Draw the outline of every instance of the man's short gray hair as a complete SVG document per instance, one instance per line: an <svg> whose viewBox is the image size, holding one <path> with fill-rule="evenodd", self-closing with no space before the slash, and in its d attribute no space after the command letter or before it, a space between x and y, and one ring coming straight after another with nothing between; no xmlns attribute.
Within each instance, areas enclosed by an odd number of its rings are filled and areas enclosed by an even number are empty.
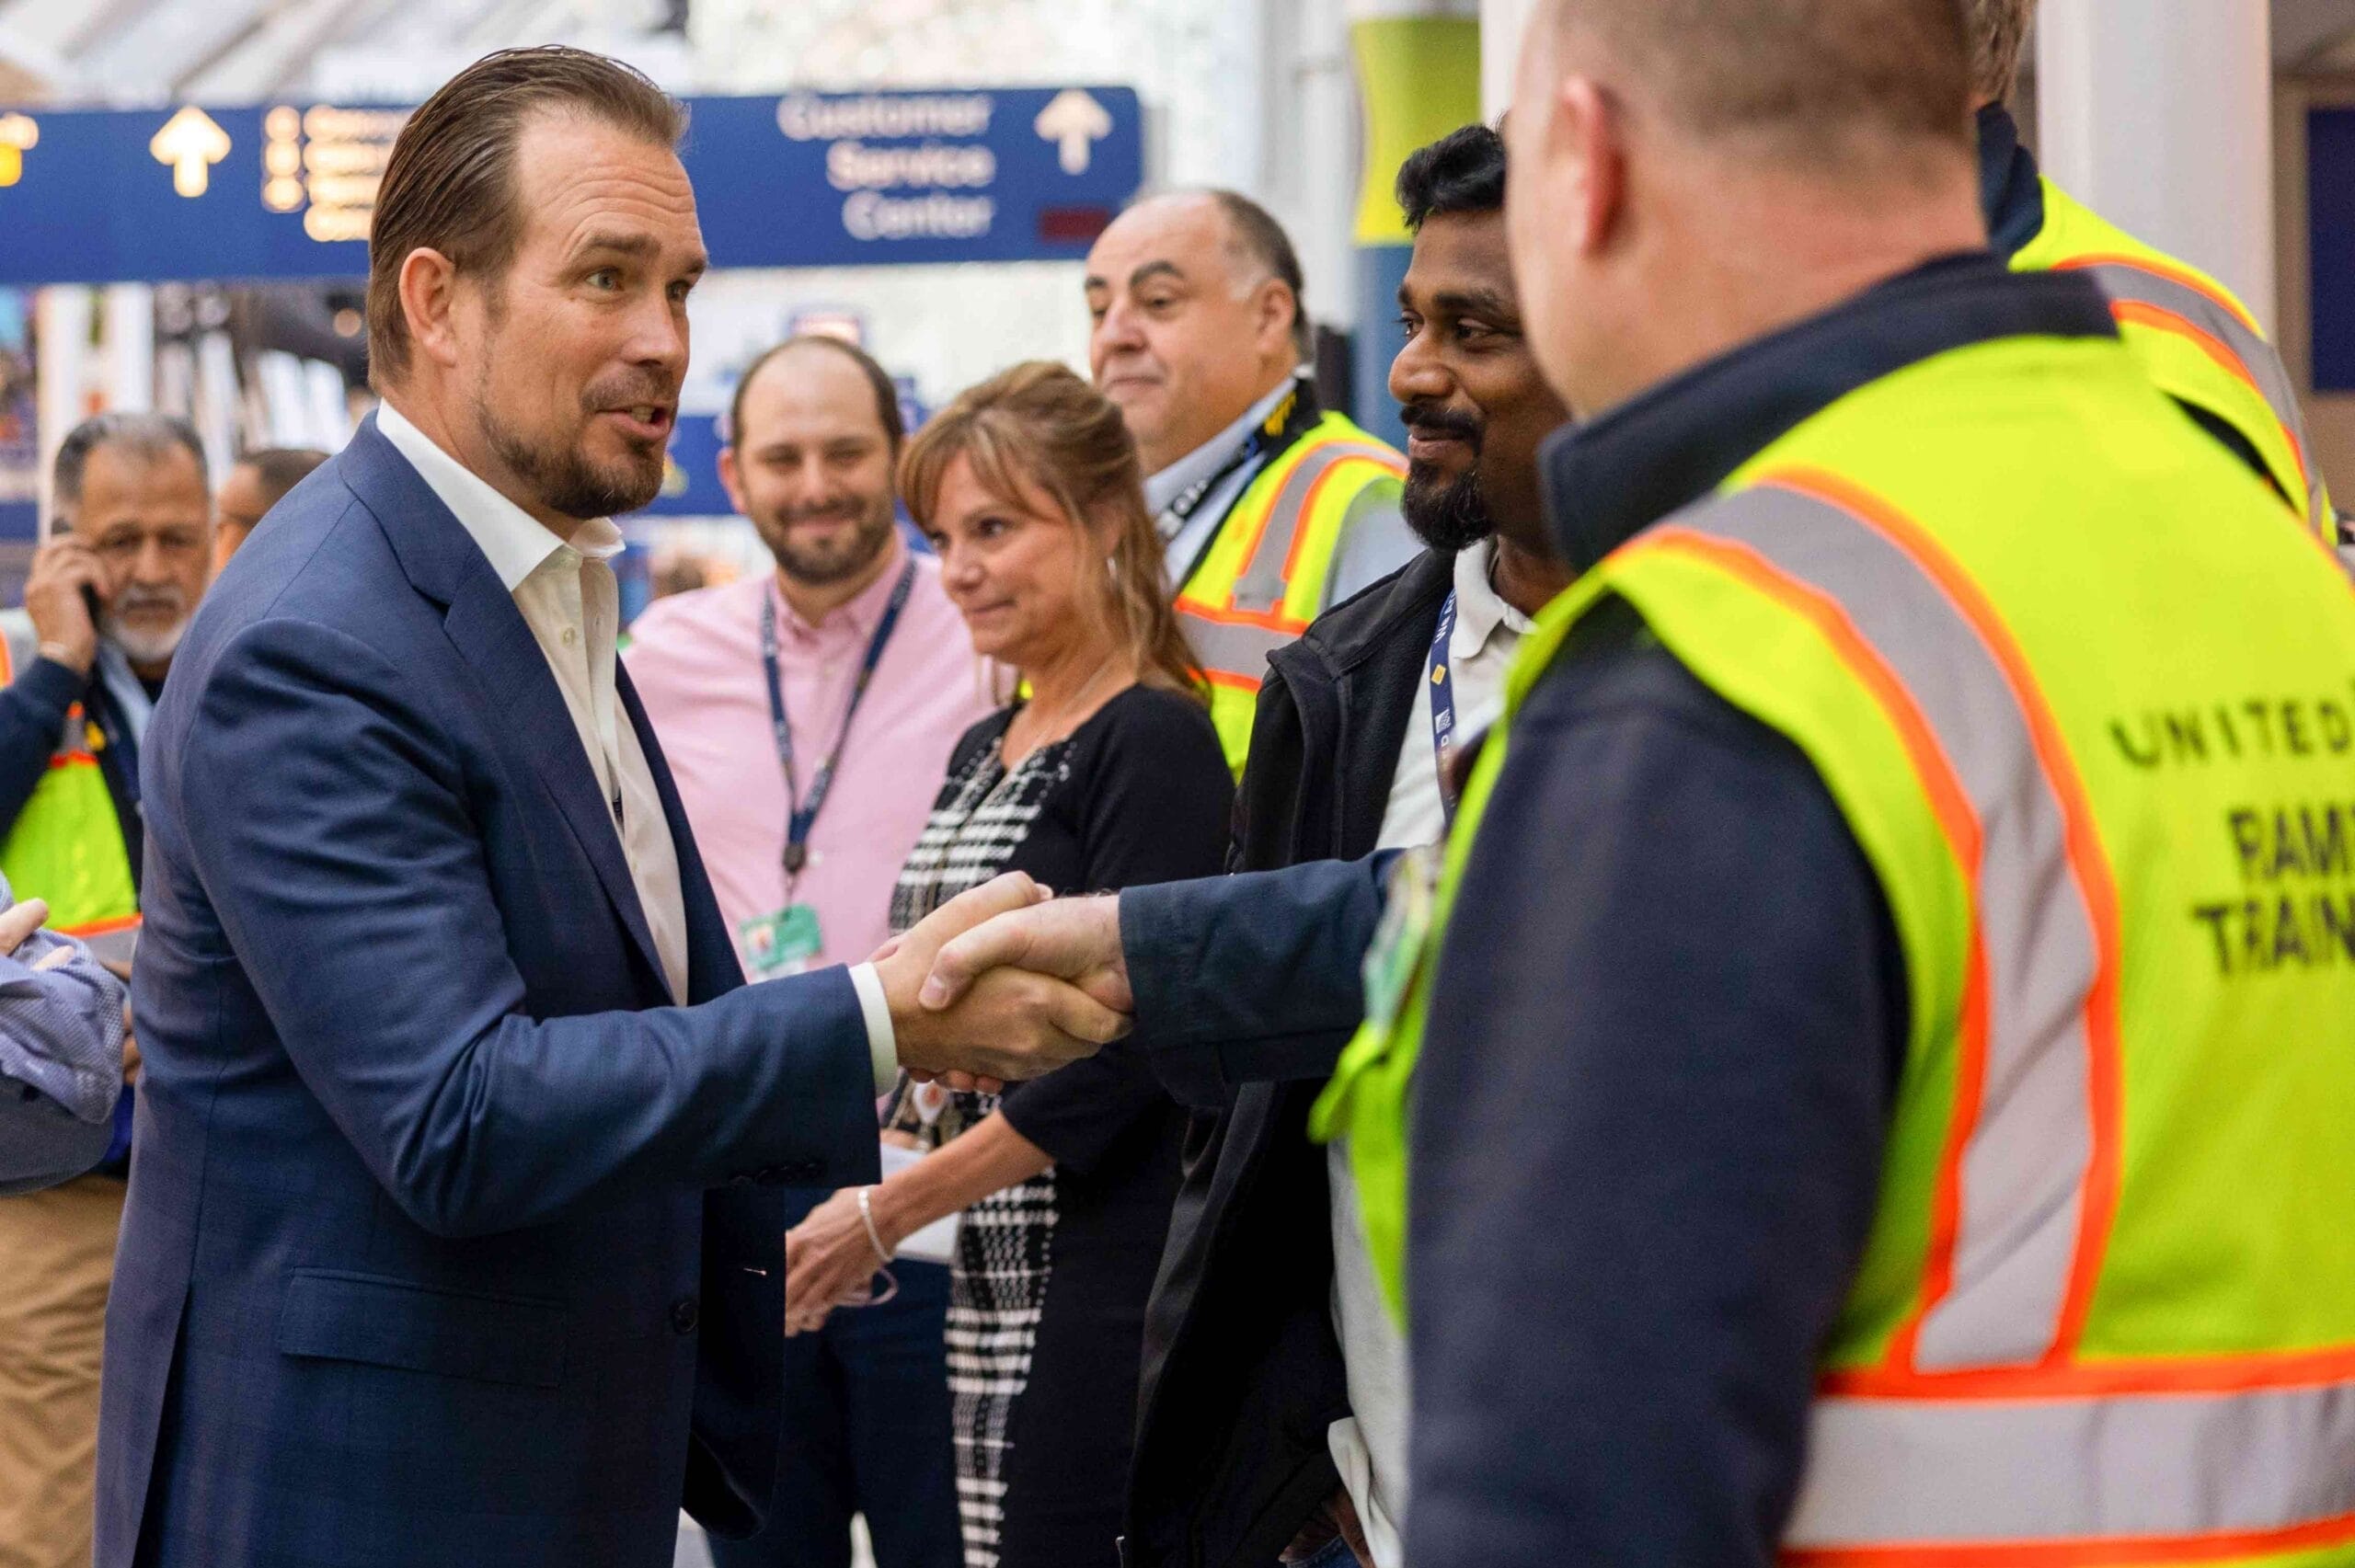
<svg viewBox="0 0 2355 1568"><path fill-rule="evenodd" d="M1263 276L1281 281L1292 294L1294 314L1292 333L1295 352L1304 364L1315 358L1314 328L1304 303L1304 272L1292 242L1279 221L1258 203L1234 190L1215 188L1205 192L1225 217L1231 232L1230 250L1262 270Z"/></svg>
<svg viewBox="0 0 2355 1568"><path fill-rule="evenodd" d="M1970 41L1974 91L1982 100L1999 103L2009 97L2018 76L2027 34L2036 14L2038 0L1964 0L1964 13Z"/></svg>
<svg viewBox="0 0 2355 1568"><path fill-rule="evenodd" d="M193 460L209 496L210 488L206 457L200 436L186 419L148 412L109 412L84 420L68 433L57 452L52 471L52 491L56 516L70 522L78 510L83 496L85 475L90 456L101 448L121 449L145 465L167 457L175 449L186 452Z"/></svg>

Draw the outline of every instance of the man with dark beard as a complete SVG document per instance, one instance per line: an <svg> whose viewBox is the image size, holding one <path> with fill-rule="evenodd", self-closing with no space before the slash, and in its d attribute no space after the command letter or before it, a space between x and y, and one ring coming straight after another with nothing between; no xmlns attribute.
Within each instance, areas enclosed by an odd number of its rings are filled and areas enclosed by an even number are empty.
<svg viewBox="0 0 2355 1568"><path fill-rule="evenodd" d="M370 242L371 375L385 404L229 563L181 646L145 751L146 921L133 988L146 1063L104 1353L95 1562L107 1568L276 1562L651 1568L672 1562L682 1504L722 1534L756 1528L776 1470L785 1184L842 1186L877 1179L875 1100L905 1069L1024 1078L1092 1052L1120 1024L1074 989L1049 990L1054 1021L1022 1022L1012 989L942 1027L914 994L948 934L1035 897L1027 878L1005 877L946 906L887 956L748 987L656 738L615 657L617 514L656 496L688 352L687 296L706 267L694 191L677 155L684 111L639 73L590 52L547 47L498 52L461 71L408 120L384 169Z"/></svg>
<svg viewBox="0 0 2355 1568"><path fill-rule="evenodd" d="M1410 436L1404 515L1429 549L1400 571L1326 613L1269 661L1238 804L1234 870L1261 870L1438 841L1453 808L1450 754L1501 712L1504 673L1530 618L1567 582L1543 528L1535 456L1540 441L1568 418L1524 348L1504 233L1505 156L1496 132L1475 124L1410 155L1396 187L1417 243L1398 299L1408 336L1389 377ZM1334 1064L1331 1055L1291 1063L1287 1081L1228 1083L1217 1072L1170 1086L1199 1107L1189 1135L1187 1173L1148 1318L1141 1432L1132 1484L1127 1560L1133 1564L1255 1568L1270 1561L1396 1568L1404 1497L1405 1350L1381 1303L1358 1229L1343 1153L1310 1143L1305 1118Z"/></svg>
<svg viewBox="0 0 2355 1568"><path fill-rule="evenodd" d="M776 572L658 601L636 622L625 661L659 738L748 978L758 980L874 952L887 938L894 881L922 828L957 739L991 708L964 624L941 585L937 559L908 551L894 522L894 477L903 431L893 383L869 355L839 338L804 336L767 350L739 379L718 469L729 494L774 555ZM822 1330L787 1342L783 1449L766 1528L751 1541L713 1543L718 1568L849 1568L853 1515L866 1515L879 1568L957 1568L962 1559L944 1340L949 1286L946 1263L900 1261L897 1295L865 1310L831 1313ZM797 1226L828 1193L823 1186L787 1190L785 1221Z"/></svg>

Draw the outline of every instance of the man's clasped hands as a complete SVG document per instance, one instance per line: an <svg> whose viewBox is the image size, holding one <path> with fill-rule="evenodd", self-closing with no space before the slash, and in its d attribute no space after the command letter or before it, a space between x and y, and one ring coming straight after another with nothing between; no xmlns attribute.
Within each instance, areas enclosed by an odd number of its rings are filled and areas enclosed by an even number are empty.
<svg viewBox="0 0 2355 1568"><path fill-rule="evenodd" d="M1025 874L1005 874L944 904L925 920L879 950L873 961L889 1003L901 1063L915 1079L965 1091L996 1092L1009 1082L1031 1079L1089 1055L1128 1033L1135 1005L1121 949L1117 896L1057 898Z"/></svg>
<svg viewBox="0 0 2355 1568"><path fill-rule="evenodd" d="M970 890L880 950L873 960L891 1013L901 1063L914 1078L952 1089L997 1093L1009 1081L1031 1079L1089 1055L1127 1033L1134 1004L1120 951L1116 897L1059 898L1017 872ZM787 1236L787 1333L818 1329L835 1307L888 1299L892 1287L872 1294L871 1278L890 1263L900 1238L882 1239L890 1219L867 1208L868 1188L835 1192ZM1008 1167L986 1177L992 1186L1031 1173Z"/></svg>

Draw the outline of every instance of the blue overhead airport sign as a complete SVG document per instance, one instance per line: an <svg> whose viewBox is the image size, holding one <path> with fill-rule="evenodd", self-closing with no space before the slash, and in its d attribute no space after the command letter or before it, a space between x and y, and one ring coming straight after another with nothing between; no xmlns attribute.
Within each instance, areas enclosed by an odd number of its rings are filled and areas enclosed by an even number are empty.
<svg viewBox="0 0 2355 1568"><path fill-rule="evenodd" d="M718 268L845 266L1076 258L1143 181L1142 111L1134 91L1124 87L1073 86L692 98L684 160L696 189L704 236ZM187 105L144 112L0 109L0 284L358 278L366 273L366 237L377 185L407 109L305 103L239 108Z"/></svg>

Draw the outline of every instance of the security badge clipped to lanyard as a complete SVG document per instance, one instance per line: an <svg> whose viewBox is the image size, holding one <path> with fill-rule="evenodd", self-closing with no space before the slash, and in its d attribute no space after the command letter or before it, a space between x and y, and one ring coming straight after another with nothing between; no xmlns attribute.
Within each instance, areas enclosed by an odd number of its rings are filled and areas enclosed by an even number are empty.
<svg viewBox="0 0 2355 1568"><path fill-rule="evenodd" d="M822 949L822 934L815 907L794 898L798 876L808 864L810 834L828 795L856 715L913 590L917 567L912 560L903 568L867 647L833 745L810 779L806 795L800 789L796 773L794 747L783 692L775 596L764 595L760 628L767 693L775 748L786 782L788 805L787 833L782 855L786 892L784 908L740 923L740 950L749 979L758 981L799 973L810 967Z"/></svg>
<svg viewBox="0 0 2355 1568"><path fill-rule="evenodd" d="M1384 915L1362 964L1367 1019L1385 1030L1397 1017L1424 951L1435 912L1437 887L1445 854L1447 832L1443 830L1440 841L1406 852L1393 866ZM1434 762L1445 829L1451 830L1459 800L1453 765L1455 714L1451 646L1457 618L1458 598L1452 590L1442 606L1427 664Z"/></svg>

